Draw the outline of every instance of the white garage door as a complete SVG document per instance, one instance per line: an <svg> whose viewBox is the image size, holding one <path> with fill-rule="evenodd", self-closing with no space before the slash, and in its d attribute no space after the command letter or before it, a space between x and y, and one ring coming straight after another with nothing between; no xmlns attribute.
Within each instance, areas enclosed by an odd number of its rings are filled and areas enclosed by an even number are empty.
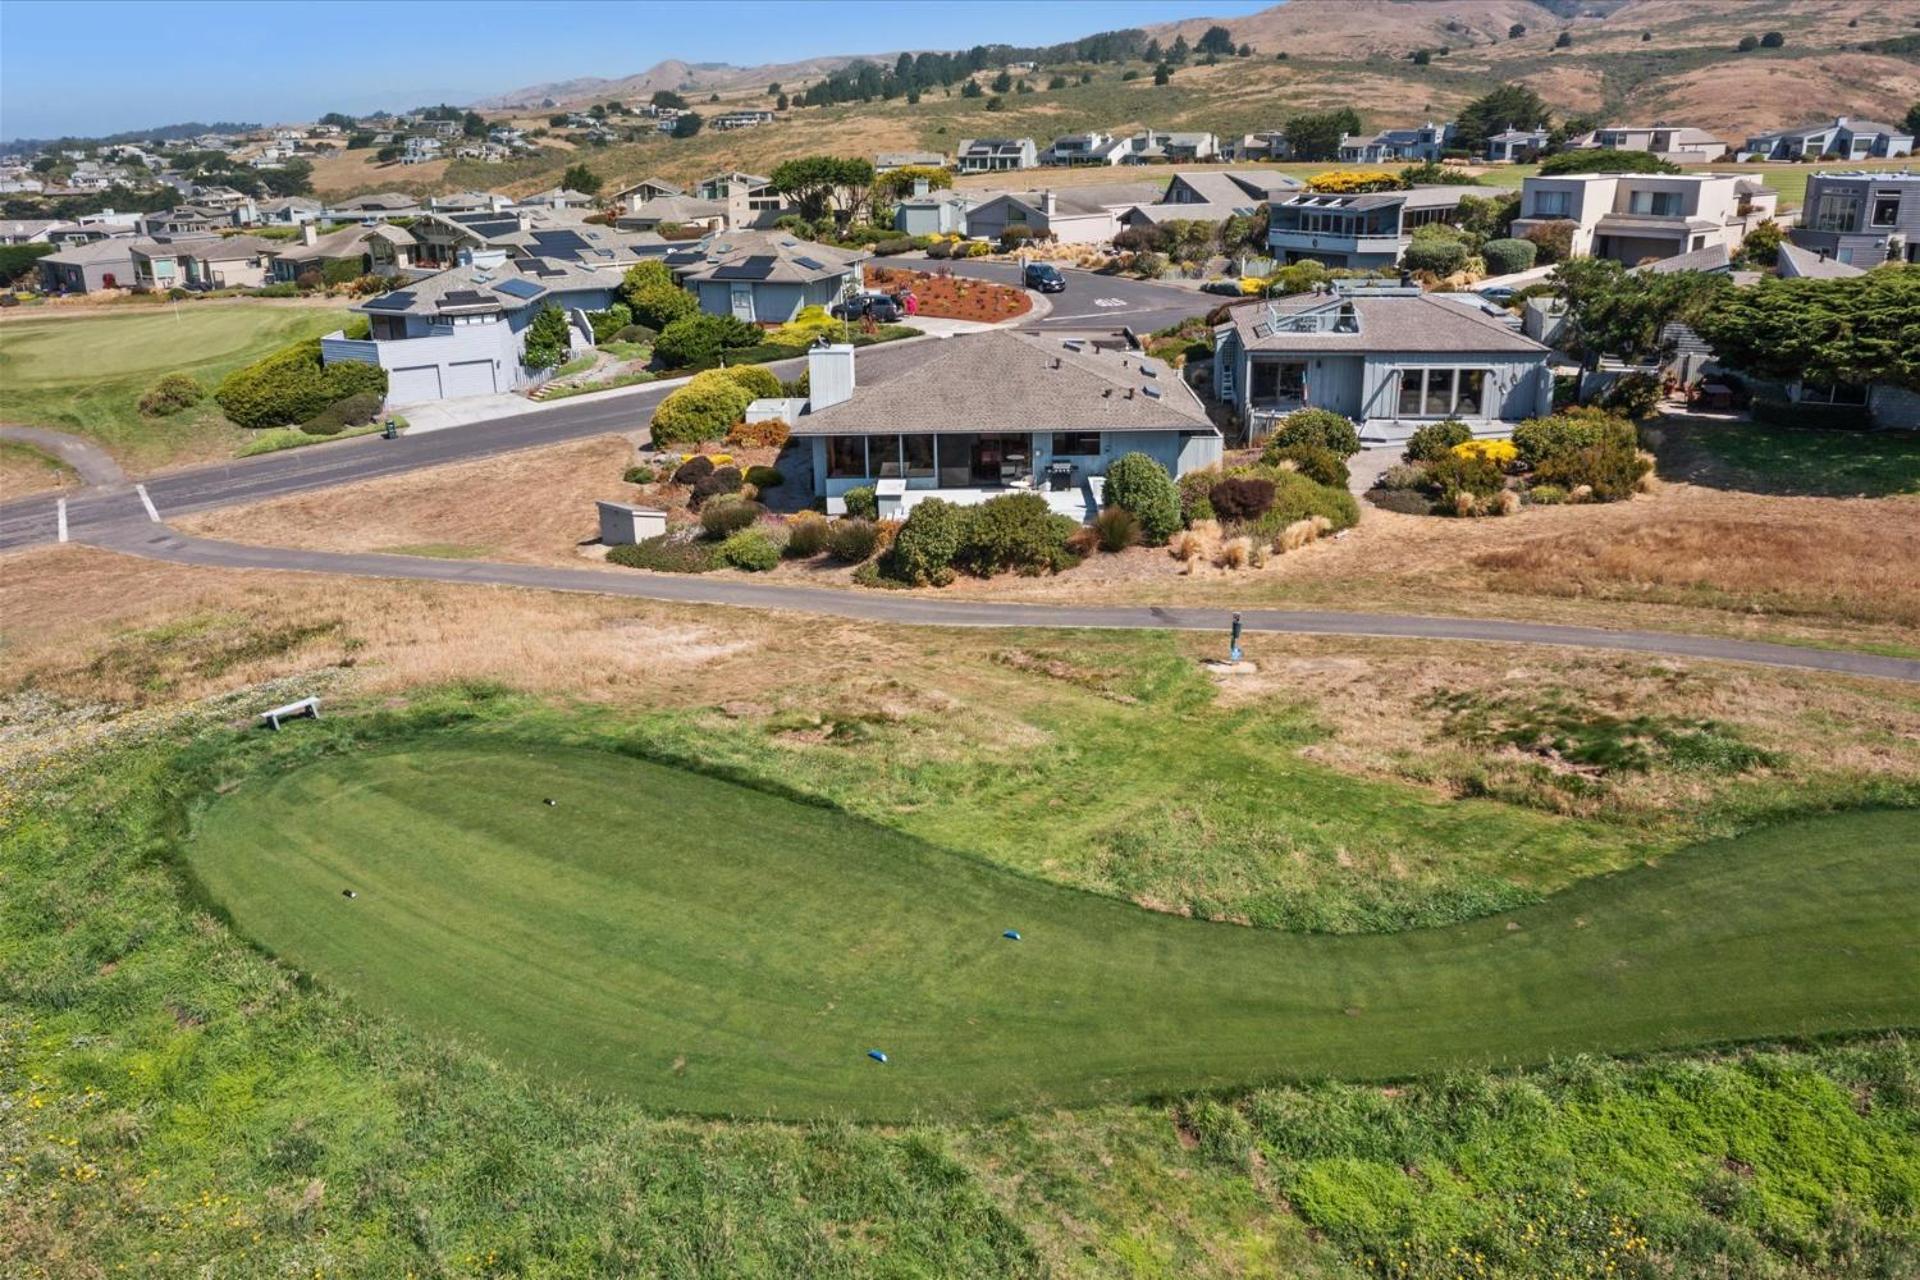
<svg viewBox="0 0 1920 1280"><path fill-rule="evenodd" d="M445 384L445 395L450 398L455 397L492 394L496 391L492 360L469 361L447 365Z"/></svg>
<svg viewBox="0 0 1920 1280"><path fill-rule="evenodd" d="M401 405L441 399L441 385L439 365L426 365L414 367L389 369L389 404Z"/></svg>

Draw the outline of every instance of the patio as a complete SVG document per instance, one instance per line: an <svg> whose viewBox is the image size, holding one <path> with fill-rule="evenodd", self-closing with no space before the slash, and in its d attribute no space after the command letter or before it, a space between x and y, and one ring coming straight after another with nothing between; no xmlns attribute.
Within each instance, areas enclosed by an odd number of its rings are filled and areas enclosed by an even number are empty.
<svg viewBox="0 0 1920 1280"><path fill-rule="evenodd" d="M934 497L961 506L979 505L993 498L1013 493L1040 493L1053 511L1083 523L1092 519L1099 511L1103 501L1104 476L1088 476L1070 488L1054 489L1043 483L1037 486L1024 480L1006 484L930 489L908 489L903 478L888 478L878 481L875 488L879 516L883 519L904 519L918 503Z"/></svg>

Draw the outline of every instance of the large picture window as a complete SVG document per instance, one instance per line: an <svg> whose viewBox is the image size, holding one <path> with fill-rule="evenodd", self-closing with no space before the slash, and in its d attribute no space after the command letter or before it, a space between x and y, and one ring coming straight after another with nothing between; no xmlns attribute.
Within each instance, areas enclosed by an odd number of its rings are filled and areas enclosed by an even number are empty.
<svg viewBox="0 0 1920 1280"><path fill-rule="evenodd" d="M1823 194L1817 203L1813 226L1815 230L1830 231L1846 231L1854 229L1860 210L1860 197L1855 193L1833 192Z"/></svg>
<svg viewBox="0 0 1920 1280"><path fill-rule="evenodd" d="M877 435L867 437L868 455L868 474L880 478L897 478L902 475L900 437L893 435Z"/></svg>
<svg viewBox="0 0 1920 1280"><path fill-rule="evenodd" d="M931 435L905 435L903 439L906 476L910 478L929 478L935 475L935 437Z"/></svg>
<svg viewBox="0 0 1920 1280"><path fill-rule="evenodd" d="M1401 418L1462 416L1475 417L1483 415L1487 371L1483 369L1409 368L1401 372L1398 414Z"/></svg>
<svg viewBox="0 0 1920 1280"><path fill-rule="evenodd" d="M1873 201L1870 226L1879 227L1893 227L1898 219L1900 200L1899 194L1877 193Z"/></svg>
<svg viewBox="0 0 1920 1280"><path fill-rule="evenodd" d="M866 440L865 436L828 436L827 441L827 476L834 479L849 478L866 478L869 473L866 466Z"/></svg>
<svg viewBox="0 0 1920 1280"><path fill-rule="evenodd" d="M1101 434L1097 432L1054 432L1052 439L1051 453L1056 456L1097 456L1101 451Z"/></svg>

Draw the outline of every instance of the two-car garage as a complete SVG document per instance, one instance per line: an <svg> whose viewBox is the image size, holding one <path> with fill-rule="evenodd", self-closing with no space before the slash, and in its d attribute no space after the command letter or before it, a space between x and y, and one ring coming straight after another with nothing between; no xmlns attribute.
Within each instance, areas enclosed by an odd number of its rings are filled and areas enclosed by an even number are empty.
<svg viewBox="0 0 1920 1280"><path fill-rule="evenodd" d="M389 368L389 404L400 405L443 399L492 394L499 390L494 362L488 359Z"/></svg>

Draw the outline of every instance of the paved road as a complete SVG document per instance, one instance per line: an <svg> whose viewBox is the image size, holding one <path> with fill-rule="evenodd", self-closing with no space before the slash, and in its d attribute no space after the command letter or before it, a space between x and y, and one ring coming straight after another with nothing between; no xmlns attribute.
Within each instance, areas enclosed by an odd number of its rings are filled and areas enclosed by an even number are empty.
<svg viewBox="0 0 1920 1280"><path fill-rule="evenodd" d="M570 569L373 554L338 553L249 546L188 536L149 522L124 520L96 531L92 540L109 549L175 563L235 569L256 569L579 592L689 604L792 611L900 625L1204 630L1224 633L1232 616L1226 609L1018 604L916 597L887 592L816 588L615 570ZM1729 661L1920 682L1920 662L1855 652L1813 649L1696 635L1626 631L1499 620L1311 611L1245 610L1242 623L1253 632L1415 638L1450 642L1542 645Z"/></svg>
<svg viewBox="0 0 1920 1280"><path fill-rule="evenodd" d="M1062 269L1069 286L1064 292L1047 296L1054 310L1046 318L1018 327L1046 331L1093 331L1118 329L1122 324L1144 333L1170 325L1188 316L1203 315L1227 299L1176 286L1100 275L1071 269ZM1020 284L1021 272L1015 264L975 260L948 263L956 273L1006 284ZM938 268L939 262L915 263L916 267Z"/></svg>

